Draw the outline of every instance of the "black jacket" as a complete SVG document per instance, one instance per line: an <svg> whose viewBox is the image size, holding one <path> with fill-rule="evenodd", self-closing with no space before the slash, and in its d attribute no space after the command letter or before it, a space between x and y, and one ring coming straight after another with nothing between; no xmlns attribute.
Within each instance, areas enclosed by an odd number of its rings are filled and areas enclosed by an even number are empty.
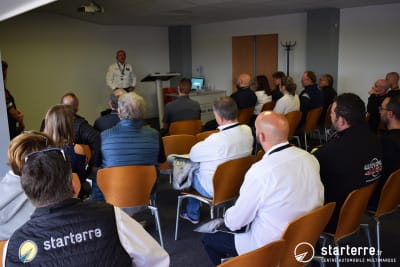
<svg viewBox="0 0 400 267"><path fill-rule="evenodd" d="M9 240L6 258L6 266L25 266L28 262L30 266L131 266L132 262L130 257L120 243L115 220L114 208L110 205L102 203L88 202L82 202L77 199L68 199L60 203L47 207L36 209L30 220L26 223L13 234Z"/></svg>
<svg viewBox="0 0 400 267"><path fill-rule="evenodd" d="M374 181L380 178L382 169L382 159L381 146L376 136L368 130L368 126L364 123L357 126L353 126L338 133L325 145L314 153L320 164L320 176L325 188L325 203L336 201L336 207L331 220L326 228L328 232L334 233L338 219L339 211L349 193L355 189L365 186Z"/></svg>

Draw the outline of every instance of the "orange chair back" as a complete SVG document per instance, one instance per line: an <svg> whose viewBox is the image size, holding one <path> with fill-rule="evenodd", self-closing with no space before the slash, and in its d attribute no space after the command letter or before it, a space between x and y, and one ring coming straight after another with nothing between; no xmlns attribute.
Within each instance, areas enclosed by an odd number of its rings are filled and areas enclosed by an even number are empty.
<svg viewBox="0 0 400 267"><path fill-rule="evenodd" d="M185 121L180 121L172 122L169 127L169 134L172 135L184 134L195 135L201 132L202 128L202 121L200 120L183 120Z"/></svg>
<svg viewBox="0 0 400 267"><path fill-rule="evenodd" d="M97 174L97 182L106 199L106 202L121 208L136 206L147 206L150 202L150 194L157 177L156 169L155 166L149 165L132 165L128 166L122 166L100 169Z"/></svg>
<svg viewBox="0 0 400 267"><path fill-rule="evenodd" d="M265 151L262 149L258 150L258 151L256 155L255 162L256 162L262 159L265 154Z"/></svg>
<svg viewBox="0 0 400 267"><path fill-rule="evenodd" d="M301 120L302 112L300 111L293 111L286 114L285 115L286 119L287 118L289 125L289 132L288 136L290 137L295 135L295 132Z"/></svg>
<svg viewBox="0 0 400 267"><path fill-rule="evenodd" d="M383 215L391 213L397 209L400 202L400 168L391 174L382 189L379 200L377 209L375 213L375 217L379 217Z"/></svg>
<svg viewBox="0 0 400 267"><path fill-rule="evenodd" d="M178 135L175 135L165 136L162 138L164 147L165 155L167 156L171 154L187 154L189 153L191 148L196 142L196 137L193 135L182 134ZM159 166L160 170L164 170L171 169L172 167L166 160L164 163L160 163Z"/></svg>
<svg viewBox="0 0 400 267"><path fill-rule="evenodd" d="M211 130L207 131L201 132L195 135L196 139L196 142L198 142L202 141L212 134L218 132L218 130Z"/></svg>
<svg viewBox="0 0 400 267"><path fill-rule="evenodd" d="M244 179L245 174L254 162L254 156L248 156L224 162L218 166L214 174L213 179L214 196L213 201L214 205L218 205L218 204L228 200L232 199L238 195L239 191Z"/></svg>
<svg viewBox="0 0 400 267"><path fill-rule="evenodd" d="M309 133L312 131L317 128L317 124L319 119L322 112L322 107L318 108L316 108L308 111L307 116L305 123L304 129L304 133Z"/></svg>
<svg viewBox="0 0 400 267"><path fill-rule="evenodd" d="M8 240L0 240L0 267L4 266L2 265L3 251L5 245L7 241Z"/></svg>
<svg viewBox="0 0 400 267"><path fill-rule="evenodd" d="M72 173L72 180L74 187L74 188L76 192L74 193L74 197L78 197L79 193L81 189L81 183L79 177L77 173Z"/></svg>
<svg viewBox="0 0 400 267"><path fill-rule="evenodd" d="M81 155L85 155L86 157L86 163L87 165L90 161L92 156L92 154L91 150L89 146L84 144L75 144L74 147L74 152L77 154Z"/></svg>
<svg viewBox="0 0 400 267"><path fill-rule="evenodd" d="M331 114L332 104L330 104L327 109L326 112L324 120L324 127L325 129L329 129L331 125L332 122L331 121L330 112Z"/></svg>
<svg viewBox="0 0 400 267"><path fill-rule="evenodd" d="M266 111L273 110L275 106L275 101L269 101L271 102L267 102L263 104L261 111Z"/></svg>
<svg viewBox="0 0 400 267"><path fill-rule="evenodd" d="M252 251L233 258L217 266L220 267L244 267L248 266L255 267L274 267L278 266L281 258L285 251L285 240L277 240L257 249Z"/></svg>
<svg viewBox="0 0 400 267"><path fill-rule="evenodd" d="M254 113L255 106L250 107L244 108L238 110L238 118L237 118L239 123L244 124L249 124L250 120L252 117Z"/></svg>
<svg viewBox="0 0 400 267"><path fill-rule="evenodd" d="M339 218L336 230L334 237L335 242L356 232L359 228L363 213L365 212L370 198L377 185L377 182L373 182L373 183L358 189L352 191L348 196L345 201L340 210Z"/></svg>
<svg viewBox="0 0 400 267"><path fill-rule="evenodd" d="M315 209L295 219L289 223L282 237L286 242L286 249L279 266L282 267L298 267L306 265L296 260L294 253L296 246L302 242L307 242L313 246L317 243L320 235L323 231L330 219L333 213L336 204L335 202L331 202L323 206ZM312 251L296 251L296 255L302 253L309 252L305 255L312 255ZM298 247L298 249L305 249L306 246L303 247Z"/></svg>

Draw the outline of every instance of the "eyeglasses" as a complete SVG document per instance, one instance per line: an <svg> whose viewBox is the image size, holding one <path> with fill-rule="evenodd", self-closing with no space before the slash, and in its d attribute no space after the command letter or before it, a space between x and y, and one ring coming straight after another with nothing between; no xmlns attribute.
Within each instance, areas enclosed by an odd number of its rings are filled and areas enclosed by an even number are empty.
<svg viewBox="0 0 400 267"><path fill-rule="evenodd" d="M64 150L61 148L55 148L51 147L53 148L47 148L39 151L35 151L27 154L25 157L25 164L29 159L30 157L36 154L40 153L44 153L52 151L59 151L62 155L64 159L64 161L67 161L66 158Z"/></svg>

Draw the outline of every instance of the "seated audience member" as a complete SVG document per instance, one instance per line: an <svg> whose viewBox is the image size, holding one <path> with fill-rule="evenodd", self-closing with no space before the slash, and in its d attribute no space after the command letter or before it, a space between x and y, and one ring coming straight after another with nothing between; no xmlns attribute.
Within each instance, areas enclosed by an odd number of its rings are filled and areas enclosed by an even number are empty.
<svg viewBox="0 0 400 267"><path fill-rule="evenodd" d="M286 76L284 72L280 71L279 71L272 73L273 83L275 87L272 90L272 101L276 101L275 102L283 96L282 92L280 90L281 83L283 78Z"/></svg>
<svg viewBox="0 0 400 267"><path fill-rule="evenodd" d="M74 188L69 160L61 148L48 148L27 155L22 169L21 184L25 193L36 208L30 220L15 231L6 245L5 252L5 266L21 266L26 264L38 266L139 266L145 267L162 266L169 266L169 257L166 251L144 230L142 226L120 209L104 203L84 202L77 198L73 198Z"/></svg>
<svg viewBox="0 0 400 267"><path fill-rule="evenodd" d="M234 205L226 211L224 219L226 226L234 231L250 225L249 230L244 233L233 234L222 232L218 232L214 234L204 234L203 243L208 254L213 263L219 265L220 259L246 253L280 239L288 223L297 217L303 214L323 205L324 199L324 189L319 174L319 165L317 159L305 151L289 144L288 139L289 125L287 120L284 116L274 112L267 111L261 113L256 119L256 135L263 148L266 152L263 158L252 166L246 174L244 181L240 189L239 197Z"/></svg>
<svg viewBox="0 0 400 267"><path fill-rule="evenodd" d="M370 129L373 133L377 134L380 122L380 117L379 108L387 95L388 89L389 89L389 85L387 81L383 79L378 79L368 93L370 94L367 104L367 111L369 115L369 117L368 121Z"/></svg>
<svg viewBox="0 0 400 267"><path fill-rule="evenodd" d="M241 73L238 78L236 88L237 86L237 91L232 94L231 95L231 99L232 97L235 101L239 110L245 108L255 106L257 102L257 97L255 93L250 89L251 80L251 76L250 75L246 73Z"/></svg>
<svg viewBox="0 0 400 267"><path fill-rule="evenodd" d="M101 163L100 144L100 136L99 132L92 127L87 121L86 119L79 115L77 113L79 109L79 99L75 94L70 92L65 94L61 99L60 104L71 105L73 109L74 113L74 121L73 123L75 139L75 143L80 144L84 144L89 145L92 151L92 156L90 164L91 170L94 174ZM43 119L40 129L42 132L44 129L44 125L45 121Z"/></svg>
<svg viewBox="0 0 400 267"><path fill-rule="evenodd" d="M316 75L311 71L305 71L302 77L301 82L304 89L300 94L300 110L302 113L302 119L299 126L300 130L303 127L307 117L308 112L313 109L318 108L323 106L323 95L321 91L318 87L316 83Z"/></svg>
<svg viewBox="0 0 400 267"><path fill-rule="evenodd" d="M86 119L78 115L77 113L79 109L79 100L74 93L68 93L63 96L61 100L61 104L71 105L73 107L74 115L74 124L75 142L78 144L85 144L89 145L92 151L92 157L90 166L93 167L93 171L94 173L101 163L100 144L100 136L99 132L92 127L87 121Z"/></svg>
<svg viewBox="0 0 400 267"><path fill-rule="evenodd" d="M340 208L351 191L365 186L380 178L382 167L382 158L381 147L377 138L374 134L369 131L365 121L365 105L358 95L351 93L345 93L336 97L333 103L330 115L333 127L337 132L326 144L314 153L320 164L320 175L325 188L325 203L336 201L336 206L333 215L326 229L327 232L334 233L336 230Z"/></svg>
<svg viewBox="0 0 400 267"><path fill-rule="evenodd" d="M157 166L159 162L165 161L165 155L160 135L158 131L145 125L144 123L145 107L145 100L135 92L130 92L120 95L118 102L118 108L120 120L115 126L102 132L101 136L102 168L131 165L152 165ZM155 187L152 192L154 193Z"/></svg>
<svg viewBox="0 0 400 267"><path fill-rule="evenodd" d="M9 239L12 233L26 222L30 217L34 210L34 207L25 194L21 186L20 179L22 166L25 162L25 156L29 153L47 148L48 145L53 145L53 141L45 134L37 132L23 132L12 140L11 141L8 148L8 164L10 169L4 177L0 181L0 240L5 240Z"/></svg>
<svg viewBox="0 0 400 267"><path fill-rule="evenodd" d="M70 105L57 104L50 108L46 114L45 120L45 124L44 133L51 137L55 144L55 146L63 149L70 159L72 171L73 172L78 174L81 184L81 190L78 196L82 198L90 194L90 185L86 181L87 176L86 167L86 156L84 155L76 154L74 150L75 145L74 138L74 129L73 127L74 113Z"/></svg>
<svg viewBox="0 0 400 267"><path fill-rule="evenodd" d="M330 104L331 105L332 104L334 99L337 95L337 93L333 87L333 77L329 74L322 74L319 79L318 86L322 92L323 94L323 108L318 124L322 126L324 126L325 119L327 110Z"/></svg>
<svg viewBox="0 0 400 267"><path fill-rule="evenodd" d="M256 77L256 86L255 93L257 97L257 101L254 112L255 115L258 115L261 111L264 104L272 101L271 90L268 79L265 75L259 75L257 76Z"/></svg>
<svg viewBox="0 0 400 267"><path fill-rule="evenodd" d="M397 94L390 97L386 97L382 103L380 109L381 120L387 130L382 131L379 136L380 142L382 146L382 159L383 165L382 176L379 181L378 185L372 197L369 205L371 209L376 209L379 199L381 191L390 174L400 168L400 163L399 159L400 151L400 94Z"/></svg>
<svg viewBox="0 0 400 267"><path fill-rule="evenodd" d="M390 97L392 94L396 94L400 92L399 83L399 74L396 72L391 72L387 73L385 78L388 83L389 87L388 95L389 93Z"/></svg>
<svg viewBox="0 0 400 267"><path fill-rule="evenodd" d="M110 102L109 100L110 109L108 113L96 119L96 120L93 127L95 129L99 132L101 132L114 126L120 121L118 114L118 100L119 96L127 92L123 89L115 89L111 95L110 96Z"/></svg>
<svg viewBox="0 0 400 267"><path fill-rule="evenodd" d="M283 97L282 97L277 101L273 110L273 111L281 114L284 115L290 112L295 111L299 111L300 109L300 102L299 97L295 92L297 87L295 83L291 77L287 76L288 77L283 77L281 83L280 90L283 94Z"/></svg>
<svg viewBox="0 0 400 267"><path fill-rule="evenodd" d="M251 154L253 143L253 137L250 127L246 125L240 125L237 120L237 114L238 110L235 101L229 97L223 97L213 103L213 112L219 126L218 128L220 131L211 135L203 141L199 142L193 146L190 152L190 157L191 161L199 163L199 169L193 175L192 187L198 191L202 195L209 197L213 197L213 183L212 179L215 171L218 165L227 161L238 158L247 156ZM200 202L192 198L188 198L188 202L186 207L186 211L182 212L181 217L195 224L199 223L199 216Z"/></svg>
<svg viewBox="0 0 400 267"><path fill-rule="evenodd" d="M257 102L257 97L255 93L250 88L251 81L251 77L250 75L246 73L241 73L243 74L240 74L237 80L237 91L233 93L230 97L235 101L239 110L242 109L255 106ZM218 126L219 125L216 120L213 120L209 121L204 125L203 130L215 130Z"/></svg>
<svg viewBox="0 0 400 267"><path fill-rule="evenodd" d="M189 94L191 90L192 83L189 79L184 78L179 81L178 88L178 98L173 101L168 103L165 107L163 122L163 128L166 133L169 127L170 123L177 121L192 120L200 120L201 112L200 105L197 101L190 99Z"/></svg>

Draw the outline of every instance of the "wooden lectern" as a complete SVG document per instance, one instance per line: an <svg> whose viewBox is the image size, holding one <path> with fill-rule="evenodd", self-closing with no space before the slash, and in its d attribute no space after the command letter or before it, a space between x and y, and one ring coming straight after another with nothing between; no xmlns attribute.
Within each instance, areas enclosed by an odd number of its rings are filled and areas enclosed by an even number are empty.
<svg viewBox="0 0 400 267"><path fill-rule="evenodd" d="M148 75L141 80L141 82L144 82L155 81L156 85L157 95L158 110L159 118L160 128L162 128L162 122L164 114L163 91L162 93L162 81L166 81L172 78L173 77L182 75L179 73L153 73Z"/></svg>

